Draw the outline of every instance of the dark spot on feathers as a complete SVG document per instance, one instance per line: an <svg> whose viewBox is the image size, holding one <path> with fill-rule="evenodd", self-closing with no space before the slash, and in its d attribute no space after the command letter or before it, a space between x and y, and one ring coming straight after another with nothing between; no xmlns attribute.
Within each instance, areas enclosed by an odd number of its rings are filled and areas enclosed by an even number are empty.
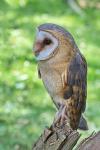
<svg viewBox="0 0 100 150"><path fill-rule="evenodd" d="M64 98L66 100L70 98L72 96L73 92L72 88L70 86L70 88L64 91L63 99Z"/></svg>

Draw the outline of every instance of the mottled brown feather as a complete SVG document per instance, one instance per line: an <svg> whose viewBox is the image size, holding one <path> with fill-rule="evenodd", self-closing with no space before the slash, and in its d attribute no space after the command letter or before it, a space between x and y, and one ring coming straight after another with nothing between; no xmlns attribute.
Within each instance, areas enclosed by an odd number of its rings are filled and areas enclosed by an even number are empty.
<svg viewBox="0 0 100 150"><path fill-rule="evenodd" d="M68 90L64 92L64 98L67 98L65 103L68 103L68 110L67 109L68 115L68 116L70 119L70 124L73 129L77 129L78 127L79 122L81 115L82 112L84 112L86 104L86 99L87 83L87 66L86 62L84 58L80 53L76 53L76 54L72 60L69 65L67 77L67 83L66 83L69 88L67 88ZM68 99L70 98L69 102L68 102L67 101L67 99Z"/></svg>

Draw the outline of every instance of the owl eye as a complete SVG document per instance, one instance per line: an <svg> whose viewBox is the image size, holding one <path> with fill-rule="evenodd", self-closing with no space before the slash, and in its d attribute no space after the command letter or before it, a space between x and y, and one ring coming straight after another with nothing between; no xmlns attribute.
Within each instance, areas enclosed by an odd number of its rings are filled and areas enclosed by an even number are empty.
<svg viewBox="0 0 100 150"><path fill-rule="evenodd" d="M52 42L50 39L46 38L45 38L43 42L44 45L50 45Z"/></svg>

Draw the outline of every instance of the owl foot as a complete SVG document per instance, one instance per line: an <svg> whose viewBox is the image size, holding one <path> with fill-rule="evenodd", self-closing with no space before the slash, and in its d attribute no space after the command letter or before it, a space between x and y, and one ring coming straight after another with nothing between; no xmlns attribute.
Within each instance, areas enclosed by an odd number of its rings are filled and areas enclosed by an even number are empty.
<svg viewBox="0 0 100 150"><path fill-rule="evenodd" d="M62 126L64 124L65 120L67 120L68 119L66 111L66 106L61 106L55 117L54 122L53 121L54 126Z"/></svg>

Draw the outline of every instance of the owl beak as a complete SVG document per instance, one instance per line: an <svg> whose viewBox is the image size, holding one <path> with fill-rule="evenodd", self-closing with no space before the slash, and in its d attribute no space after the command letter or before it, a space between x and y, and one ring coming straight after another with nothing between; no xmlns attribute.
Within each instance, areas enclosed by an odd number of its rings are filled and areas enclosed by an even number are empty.
<svg viewBox="0 0 100 150"><path fill-rule="evenodd" d="M34 52L35 56L38 56L43 47L43 44L40 42L36 42L36 43L34 47Z"/></svg>

